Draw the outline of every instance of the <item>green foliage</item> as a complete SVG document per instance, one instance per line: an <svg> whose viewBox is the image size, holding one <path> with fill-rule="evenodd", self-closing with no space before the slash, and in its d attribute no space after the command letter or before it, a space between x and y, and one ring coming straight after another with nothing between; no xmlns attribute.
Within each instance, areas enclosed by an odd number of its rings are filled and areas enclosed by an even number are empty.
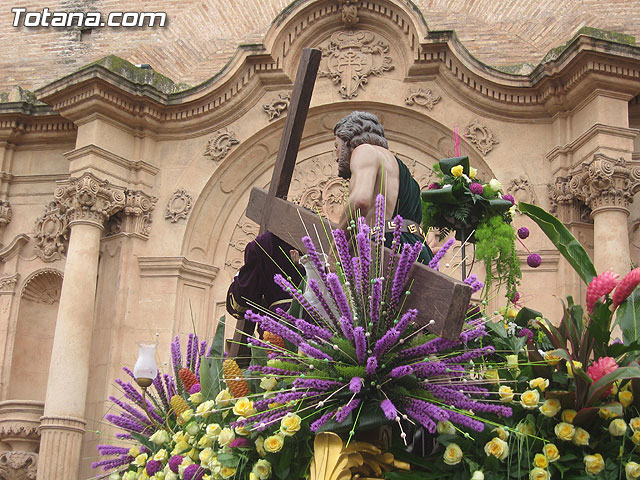
<svg viewBox="0 0 640 480"><path fill-rule="evenodd" d="M636 341L640 341L640 292L637 288L617 309L616 322L620 327L622 331L624 344L628 345Z"/></svg>
<svg viewBox="0 0 640 480"><path fill-rule="evenodd" d="M200 370L200 376L201 390L205 399L214 399L222 388L222 362L224 355L224 343L225 321L225 316L221 316L219 320L211 347L210 354L207 358L204 354L201 359Z"/></svg>
<svg viewBox="0 0 640 480"><path fill-rule="evenodd" d="M519 205L519 210L527 215L534 220L547 236L552 241L554 245L567 260L585 283L589 284L593 278L597 275L595 268L589 256L582 246L565 226L562 222L541 208L521 201Z"/></svg>
<svg viewBox="0 0 640 480"><path fill-rule="evenodd" d="M497 279L500 284L505 283L507 291L507 298L512 298L516 291L521 275L520 265L515 246L515 231L509 224L505 223L501 215L494 215L484 220L477 228L475 234L476 241L475 252L476 258L483 261L486 267L485 292L487 298L493 280ZM495 277L493 271L494 266L496 273Z"/></svg>
<svg viewBox="0 0 640 480"><path fill-rule="evenodd" d="M345 378L362 377L366 377L366 367L362 366L342 365L336 364L334 368L339 375Z"/></svg>

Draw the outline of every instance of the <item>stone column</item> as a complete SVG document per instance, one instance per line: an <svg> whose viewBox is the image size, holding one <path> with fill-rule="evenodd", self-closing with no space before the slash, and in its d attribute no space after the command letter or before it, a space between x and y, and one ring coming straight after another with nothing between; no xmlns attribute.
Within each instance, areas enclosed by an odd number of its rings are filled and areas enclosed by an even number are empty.
<svg viewBox="0 0 640 480"><path fill-rule="evenodd" d="M584 162L581 166L580 173L576 172L570 182L571 191L590 208L594 224L594 265L598 273L610 270L621 275L626 274L630 269L629 235L627 220L630 212L628 207L633 201L633 196L640 188L640 167L630 167L623 158L616 159L608 157L602 154L595 154L592 160Z"/></svg>
<svg viewBox="0 0 640 480"><path fill-rule="evenodd" d="M125 200L124 189L100 180L90 173L85 173L82 177L70 179L60 183L53 196L61 211L69 220L70 238L54 338L44 411L40 428L41 436L40 455L37 479L44 480L59 478L77 479L81 446L85 423L84 419L90 356L100 240L105 220L124 206Z"/></svg>

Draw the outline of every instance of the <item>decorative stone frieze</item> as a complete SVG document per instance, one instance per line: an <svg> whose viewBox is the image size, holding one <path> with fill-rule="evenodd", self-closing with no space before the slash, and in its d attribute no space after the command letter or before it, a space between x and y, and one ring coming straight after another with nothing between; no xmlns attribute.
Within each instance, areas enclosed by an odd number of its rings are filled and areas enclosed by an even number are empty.
<svg viewBox="0 0 640 480"><path fill-rule="evenodd" d="M339 85L339 93L343 98L348 99L357 96L359 89L364 87L370 75L379 75L394 68L391 56L387 55L390 47L374 33L366 30L357 31L341 31L332 34L327 46L321 47L322 56L325 61L318 73L318 77L329 77L335 84Z"/></svg>
<svg viewBox="0 0 640 480"><path fill-rule="evenodd" d="M352 28L356 26L359 20L357 6L357 2L354 0L339 0L339 4L341 13L341 17L343 22L347 27Z"/></svg>
<svg viewBox="0 0 640 480"><path fill-rule="evenodd" d="M37 475L38 453L19 451L7 451L0 454L0 478L4 480L35 480Z"/></svg>
<svg viewBox="0 0 640 480"><path fill-rule="evenodd" d="M265 104L263 106L264 111L266 112L269 117L269 121L273 120L280 117L285 110L287 110L290 104L290 93L280 93L277 99L273 99L271 103Z"/></svg>
<svg viewBox="0 0 640 480"><path fill-rule="evenodd" d="M471 141L483 155L486 155L499 143L491 131L487 127L483 125L476 119L471 124L466 127L464 137Z"/></svg>
<svg viewBox="0 0 640 480"><path fill-rule="evenodd" d="M235 133L226 129L217 131L213 139L208 141L204 155L210 157L214 162L218 163L226 157L233 146L239 144L240 142L236 137Z"/></svg>
<svg viewBox="0 0 640 480"><path fill-rule="evenodd" d="M134 191L128 189L125 193L125 204L122 210L121 210L110 218L105 228L105 235L113 235L121 233L133 234L148 238L152 224L151 214L157 202L157 197L151 196L140 190Z"/></svg>
<svg viewBox="0 0 640 480"><path fill-rule="evenodd" d="M528 179L524 176L520 176L520 177L512 179L507 186L506 192L514 197L516 201L516 203L520 201L533 204L536 203L536 199L534 191Z"/></svg>
<svg viewBox="0 0 640 480"><path fill-rule="evenodd" d="M36 219L34 236L35 240L35 251L38 256L46 262L51 262L62 258L66 250L68 243L68 217L60 212L60 207L56 202L52 201L46 206L44 215Z"/></svg>
<svg viewBox="0 0 640 480"><path fill-rule="evenodd" d="M426 90L421 88L416 89L411 89L405 98L405 104L411 106L415 104L424 107L428 110L432 110L435 105L441 100L441 96L435 94L429 89Z"/></svg>
<svg viewBox="0 0 640 480"><path fill-rule="evenodd" d="M168 203L165 214L165 219L169 219L173 223L177 222L179 219L187 217L192 207L193 197L187 193L185 189L178 189L171 197Z"/></svg>
<svg viewBox="0 0 640 480"><path fill-rule="evenodd" d="M12 217L12 210L9 201L4 200L0 202L0 227L6 226L11 221Z"/></svg>
<svg viewBox="0 0 640 480"><path fill-rule="evenodd" d="M60 212L66 216L70 224L75 222L92 223L102 228L106 219L124 207L125 203L125 189L111 184L107 181L99 179L90 173L85 173L81 177L71 178L60 183L54 193L54 198L59 207Z"/></svg>
<svg viewBox="0 0 640 480"><path fill-rule="evenodd" d="M0 295L5 294L14 294L15 286L19 277L18 272L13 274L5 274L0 277Z"/></svg>

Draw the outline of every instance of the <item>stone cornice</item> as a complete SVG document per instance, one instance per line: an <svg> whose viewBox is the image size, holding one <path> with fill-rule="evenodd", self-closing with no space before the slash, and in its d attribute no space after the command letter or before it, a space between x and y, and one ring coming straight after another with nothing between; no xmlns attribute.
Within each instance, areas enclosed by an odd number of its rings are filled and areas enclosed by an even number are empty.
<svg viewBox="0 0 640 480"><path fill-rule="evenodd" d="M76 135L76 128L74 124L57 113L54 113L51 107L47 105L35 105L21 100L20 102L0 103L0 141L5 141L15 145L20 145L32 143L42 143L43 139L48 143L74 143Z"/></svg>
<svg viewBox="0 0 640 480"><path fill-rule="evenodd" d="M216 278L219 268L211 265L189 260L182 256L176 257L148 257L138 256L138 263L141 277L175 277L208 286L210 286Z"/></svg>
<svg viewBox="0 0 640 480"><path fill-rule="evenodd" d="M0 250L0 261L5 262L12 258L16 255L20 253L23 247L29 242L30 238L27 234L19 234L6 246Z"/></svg>

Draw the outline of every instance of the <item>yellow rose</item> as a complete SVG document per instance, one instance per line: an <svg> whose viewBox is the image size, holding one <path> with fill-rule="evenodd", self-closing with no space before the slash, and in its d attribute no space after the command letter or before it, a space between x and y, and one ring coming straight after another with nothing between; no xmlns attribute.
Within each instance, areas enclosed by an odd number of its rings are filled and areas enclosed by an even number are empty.
<svg viewBox="0 0 640 480"><path fill-rule="evenodd" d="M561 409L561 405L559 399L547 399L539 408L540 412L547 417L554 417L558 413L559 413Z"/></svg>
<svg viewBox="0 0 640 480"><path fill-rule="evenodd" d="M150 441L159 446L169 442L170 438L169 433L165 430L158 430L150 437L149 438Z"/></svg>
<svg viewBox="0 0 640 480"><path fill-rule="evenodd" d="M225 479L228 479L234 476L236 472L236 469L237 468L233 467L223 466L220 471L220 475Z"/></svg>
<svg viewBox="0 0 640 480"><path fill-rule="evenodd" d="M221 432L221 428L219 424L215 423L207 425L205 435L215 440Z"/></svg>
<svg viewBox="0 0 640 480"><path fill-rule="evenodd" d="M494 438L486 443L484 449L486 456L494 456L500 460L504 460L508 456L509 450L508 444L504 441L499 438Z"/></svg>
<svg viewBox="0 0 640 480"><path fill-rule="evenodd" d="M138 477L136 472L128 471L129 472L125 472L122 478L122 480L137 480Z"/></svg>
<svg viewBox="0 0 640 480"><path fill-rule="evenodd" d="M197 449L193 448L186 454L195 462L197 462L199 458L199 452Z"/></svg>
<svg viewBox="0 0 640 480"><path fill-rule="evenodd" d="M200 429L199 424L195 421L190 421L184 428L187 433L188 434L192 437L193 437L197 435Z"/></svg>
<svg viewBox="0 0 640 480"><path fill-rule="evenodd" d="M571 367L571 363L568 361L566 361L565 364L567 371L568 376L572 378L573 378L573 370L577 369L581 369L582 367L582 363L577 361L572 361L573 365L573 369Z"/></svg>
<svg viewBox="0 0 640 480"><path fill-rule="evenodd" d="M518 313L518 311L517 310L513 308L509 308L506 313L506 317L512 319L517 317Z"/></svg>
<svg viewBox="0 0 640 480"><path fill-rule="evenodd" d="M550 480L550 476L548 471L542 468L536 467L530 471L529 479L532 480Z"/></svg>
<svg viewBox="0 0 640 480"><path fill-rule="evenodd" d="M608 419L617 417L617 413L610 409L606 408L599 408L598 413L599 416L604 419Z"/></svg>
<svg viewBox="0 0 640 480"><path fill-rule="evenodd" d="M184 452L190 449L190 447L189 443L185 440L180 440L180 441L176 443L174 448L171 454L174 455L182 454Z"/></svg>
<svg viewBox="0 0 640 480"><path fill-rule="evenodd" d="M195 405L197 405L201 404L204 400L204 396L201 392L197 392L195 393L190 395L189 400L189 401Z"/></svg>
<svg viewBox="0 0 640 480"><path fill-rule="evenodd" d="M255 441L256 450L261 457L263 457L267 454L264 448L264 438L260 435Z"/></svg>
<svg viewBox="0 0 640 480"><path fill-rule="evenodd" d="M582 446L586 446L589 444L590 438L590 434L585 430L579 427L577 427L573 438L572 441L575 445Z"/></svg>
<svg viewBox="0 0 640 480"><path fill-rule="evenodd" d="M450 443L446 448L443 455L444 461L447 465L455 465L461 462L463 455L461 448L455 443Z"/></svg>
<svg viewBox="0 0 640 480"><path fill-rule="evenodd" d="M251 473L252 473L260 480L265 480L271 477L272 469L270 462L264 459L260 459L255 463L253 468Z"/></svg>
<svg viewBox="0 0 640 480"><path fill-rule="evenodd" d="M463 169L464 170L462 165L457 165L451 168L451 174L455 177L461 177L463 173Z"/></svg>
<svg viewBox="0 0 640 480"><path fill-rule="evenodd" d="M256 411L252 401L245 397L241 397L243 398L239 398L233 408L233 413L239 416L246 417L256 414Z"/></svg>
<svg viewBox="0 0 640 480"><path fill-rule="evenodd" d="M501 402L505 403L509 403L513 400L514 396L514 393L511 387L502 385L504 386L499 386L499 391L498 391L500 398Z"/></svg>
<svg viewBox="0 0 640 480"><path fill-rule="evenodd" d="M477 175L477 169L473 167L470 167L469 172L469 178L474 179Z"/></svg>
<svg viewBox="0 0 640 480"><path fill-rule="evenodd" d="M539 453L534 456L534 462L533 462L536 467L543 468L547 468L548 464L549 463L547 457L543 454L539 454Z"/></svg>
<svg viewBox="0 0 640 480"><path fill-rule="evenodd" d="M635 417L630 420L629 424L631 428L631 429L635 431L640 430L640 417Z"/></svg>
<svg viewBox="0 0 640 480"><path fill-rule="evenodd" d="M577 413L576 411L571 409L567 409L562 412L561 416L561 420L564 422L569 423L573 423L573 419L574 420Z"/></svg>
<svg viewBox="0 0 640 480"><path fill-rule="evenodd" d="M492 433L497 433L498 437L499 438L504 441L506 441L509 437L509 432L503 428L501 427L497 427L492 430Z"/></svg>
<svg viewBox="0 0 640 480"><path fill-rule="evenodd" d="M136 446L129 448L129 450L128 455L134 457L134 458L140 455L140 451L138 447Z"/></svg>
<svg viewBox="0 0 640 480"><path fill-rule="evenodd" d="M163 463L168 459L168 452L164 449L162 449L155 453L155 454L152 459L160 462Z"/></svg>
<svg viewBox="0 0 640 480"><path fill-rule="evenodd" d="M258 478L252 471L249 475L249 480L258 480Z"/></svg>
<svg viewBox="0 0 640 480"><path fill-rule="evenodd" d="M282 448L284 444L283 436L279 435L274 435L267 437L264 441L264 451L271 453L275 453L279 452Z"/></svg>
<svg viewBox="0 0 640 480"><path fill-rule="evenodd" d="M499 375L498 370L494 369L490 369L490 370L485 371L484 376L488 379L490 383L498 383L499 381Z"/></svg>
<svg viewBox="0 0 640 480"><path fill-rule="evenodd" d="M549 385L549 380L541 377L537 377L537 378L530 380L529 383L531 389L539 388L540 392L544 392Z"/></svg>
<svg viewBox="0 0 640 480"><path fill-rule="evenodd" d="M290 413L281 419L281 430L284 435L288 436L292 436L300 430L301 424L301 418L297 415Z"/></svg>
<svg viewBox="0 0 640 480"><path fill-rule="evenodd" d="M187 422L193 418L194 414L194 413L193 409L188 409L183 412L182 413L180 417L181 417L182 421L186 423Z"/></svg>
<svg viewBox="0 0 640 480"><path fill-rule="evenodd" d="M575 434L575 427L571 424L564 422L560 422L555 426L554 431L556 435L560 440L567 441L571 441Z"/></svg>
<svg viewBox="0 0 640 480"><path fill-rule="evenodd" d="M221 407L227 407L233 397L232 396L228 390L229 389L224 389L220 391L216 397L215 401L216 405L220 406Z"/></svg>
<svg viewBox="0 0 640 480"><path fill-rule="evenodd" d="M251 432L250 431L250 430L243 426L236 426L234 429L234 430L237 435L244 436L249 436Z"/></svg>
<svg viewBox="0 0 640 480"><path fill-rule="evenodd" d="M585 464L585 470L587 474L592 475L596 475L600 473L605 467L605 463L602 457L599 453L595 453L597 454L585 456L583 460Z"/></svg>
<svg viewBox="0 0 640 480"><path fill-rule="evenodd" d="M235 441L235 435L234 431L227 427L226 427L221 430L221 431L217 439L220 446L223 447L228 446L234 439Z"/></svg>
<svg viewBox="0 0 640 480"><path fill-rule="evenodd" d="M540 398L538 390L528 390L522 393L520 403L525 409L532 410L538 407L539 400Z"/></svg>
<svg viewBox="0 0 640 480"><path fill-rule="evenodd" d="M496 192L500 191L502 188L502 184L496 179L494 178L489 181L489 187Z"/></svg>
<svg viewBox="0 0 640 480"><path fill-rule="evenodd" d="M196 414L200 417L205 418L209 417L214 410L215 405L214 401L210 400L208 400L201 403L198 406L196 410Z"/></svg>
<svg viewBox="0 0 640 480"><path fill-rule="evenodd" d="M635 430L637 431L634 431L631 439L634 444L636 445L640 445L640 430Z"/></svg>
<svg viewBox="0 0 640 480"><path fill-rule="evenodd" d="M275 377L271 376L267 376L267 377L262 378L260 383L260 387L266 391L271 391L275 389L277 385L278 381Z"/></svg>
<svg viewBox="0 0 640 480"><path fill-rule="evenodd" d="M205 434L200 439L197 444L197 447L201 449L206 449L204 448L212 447L215 440Z"/></svg>
<svg viewBox="0 0 640 480"><path fill-rule="evenodd" d="M139 454L132 463L132 465L136 466L143 467L147 464L148 454L144 453L143 454Z"/></svg>
<svg viewBox="0 0 640 480"><path fill-rule="evenodd" d="M631 480L632 479L634 480L640 478L640 464L639 464L635 462L628 462L625 466L625 471L627 480Z"/></svg>
<svg viewBox="0 0 640 480"><path fill-rule="evenodd" d="M505 357L507 361L507 367L510 369L517 369L518 367L518 355L508 355Z"/></svg>
<svg viewBox="0 0 640 480"><path fill-rule="evenodd" d="M454 435L456 434L456 430L452 422L448 421L438 421L437 424L437 433L440 434Z"/></svg>
<svg viewBox="0 0 640 480"><path fill-rule="evenodd" d="M612 436L622 436L626 433L627 427L626 423L621 419L615 419L610 422L608 430Z"/></svg>
<svg viewBox="0 0 640 480"><path fill-rule="evenodd" d="M552 353L552 351L549 351L544 353L544 359L547 363L548 365L552 366L556 366L561 361L561 357Z"/></svg>
<svg viewBox="0 0 640 480"><path fill-rule="evenodd" d="M472 475L471 480L483 480L485 479L483 471L477 470L475 471L474 471Z"/></svg>
<svg viewBox="0 0 640 480"><path fill-rule="evenodd" d="M560 454L558 449L556 445L551 443L544 445L543 450L543 452L549 462L552 463L556 461L560 458Z"/></svg>
<svg viewBox="0 0 640 480"><path fill-rule="evenodd" d="M626 391L621 391L618 393L618 397L620 402L623 406L625 408L629 407L633 402L633 396L632 392L628 391L624 390Z"/></svg>
<svg viewBox="0 0 640 480"><path fill-rule="evenodd" d="M200 452L198 457L201 463L207 465L216 457L216 455L212 448L206 448Z"/></svg>

